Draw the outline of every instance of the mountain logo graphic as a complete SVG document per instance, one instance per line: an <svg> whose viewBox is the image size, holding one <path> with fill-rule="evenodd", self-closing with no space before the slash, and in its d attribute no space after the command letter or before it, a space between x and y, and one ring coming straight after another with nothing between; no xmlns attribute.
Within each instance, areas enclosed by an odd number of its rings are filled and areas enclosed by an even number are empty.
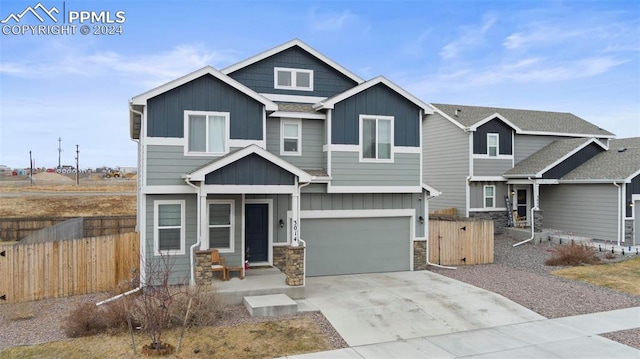
<svg viewBox="0 0 640 359"><path fill-rule="evenodd" d="M23 11L18 14L12 13L0 22L4 24L12 20L18 24L26 14L30 13L38 19L41 23L45 23L45 18L38 13L38 9L41 11L52 20L57 23L58 21L56 17L52 14L59 14L59 10L55 7L53 7L49 10L43 5L39 2L33 7L29 6Z"/></svg>

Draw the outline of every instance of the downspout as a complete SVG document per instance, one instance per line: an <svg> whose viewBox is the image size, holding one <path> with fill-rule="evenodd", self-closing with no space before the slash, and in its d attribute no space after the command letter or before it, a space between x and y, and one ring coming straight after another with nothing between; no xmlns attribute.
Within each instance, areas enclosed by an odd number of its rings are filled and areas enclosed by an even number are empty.
<svg viewBox="0 0 640 359"><path fill-rule="evenodd" d="M307 182L298 186L298 192L299 192L297 204L298 226L298 231L299 235L298 239L302 244L305 249L304 251L306 252L306 248L307 246L306 242L302 239L300 235L301 231L301 219L300 212L301 188L305 187L311 184L311 182ZM303 260L303 274L304 272L302 286L305 286L306 282L306 269L307 257L307 253L304 253Z"/></svg>
<svg viewBox="0 0 640 359"><path fill-rule="evenodd" d="M196 190L196 194L197 198L196 202L197 208L197 234L196 243L191 246L189 251L190 255L190 285L195 286L195 276L194 251L201 243L201 227L200 222L201 218L200 193L200 188L192 183L188 175L184 179L186 184L190 186Z"/></svg>
<svg viewBox="0 0 640 359"><path fill-rule="evenodd" d="M432 266L439 268L447 269L451 269L453 270L457 269L456 267L446 266L445 266L438 264L433 263L429 261L429 243L430 239L427 230L428 232L428 226L429 225L425 226L426 247L426 264ZM425 195L424 198L424 205L423 203L425 215L424 213L426 223L428 223L429 219L429 215L427 212L427 201L433 198L438 197L436 196L429 196Z"/></svg>
<svg viewBox="0 0 640 359"><path fill-rule="evenodd" d="M538 210L539 210L538 205L538 198L537 192L535 188L537 185L534 180L533 180L529 177L528 179L533 182L532 183L533 189L534 205L531 209L531 237L523 241L517 243L512 246L515 247L526 243L532 241L535 237L535 221L534 212Z"/></svg>
<svg viewBox="0 0 640 359"><path fill-rule="evenodd" d="M621 198L622 194L621 193L622 187L614 181L613 184L618 189L618 193L617 218L617 245L620 246L621 244L621 227L622 223L621 214Z"/></svg>

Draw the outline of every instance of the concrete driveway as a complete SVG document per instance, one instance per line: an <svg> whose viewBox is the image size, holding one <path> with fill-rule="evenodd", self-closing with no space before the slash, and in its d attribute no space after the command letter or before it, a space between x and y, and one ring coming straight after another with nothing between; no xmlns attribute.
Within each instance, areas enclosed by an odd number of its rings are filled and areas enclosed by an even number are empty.
<svg viewBox="0 0 640 359"><path fill-rule="evenodd" d="M427 271L382 273L307 278L306 287L307 299L298 302L303 309L319 309L351 347L453 333L545 319L544 317L497 294Z"/></svg>

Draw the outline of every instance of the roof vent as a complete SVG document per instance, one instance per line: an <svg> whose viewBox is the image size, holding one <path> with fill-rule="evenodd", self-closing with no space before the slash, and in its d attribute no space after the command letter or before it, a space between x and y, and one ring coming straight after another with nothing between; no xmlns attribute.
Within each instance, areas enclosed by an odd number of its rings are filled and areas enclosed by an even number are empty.
<svg viewBox="0 0 640 359"><path fill-rule="evenodd" d="M456 109L454 115L457 117L461 111L461 109Z"/></svg>
<svg viewBox="0 0 640 359"><path fill-rule="evenodd" d="M621 153L626 151L627 149L626 147L622 147L618 149L618 152Z"/></svg>

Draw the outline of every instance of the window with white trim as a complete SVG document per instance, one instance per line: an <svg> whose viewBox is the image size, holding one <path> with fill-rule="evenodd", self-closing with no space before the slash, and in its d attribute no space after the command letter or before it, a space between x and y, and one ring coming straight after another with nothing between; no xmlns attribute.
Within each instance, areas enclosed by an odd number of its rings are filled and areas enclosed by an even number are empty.
<svg viewBox="0 0 640 359"><path fill-rule="evenodd" d="M497 157L499 153L499 134L497 133L487 133L487 152L488 156L493 157Z"/></svg>
<svg viewBox="0 0 640 359"><path fill-rule="evenodd" d="M274 88L277 89L296 90L313 91L313 70L304 69L286 68L274 67Z"/></svg>
<svg viewBox="0 0 640 359"><path fill-rule="evenodd" d="M187 153L197 153L219 155L223 155L228 153L228 141L230 134L230 114L226 112L185 111L185 134L187 142Z"/></svg>
<svg viewBox="0 0 640 359"><path fill-rule="evenodd" d="M301 141L302 137L301 134L302 122L298 119L288 120L283 119L281 122L281 155L301 155Z"/></svg>
<svg viewBox="0 0 640 359"><path fill-rule="evenodd" d="M212 200L207 202L208 204L208 238L209 248L214 248L219 249L220 252L234 252L234 232L233 228L234 220L234 201L230 200Z"/></svg>
<svg viewBox="0 0 640 359"><path fill-rule="evenodd" d="M376 161L393 161L393 157L394 117L390 116L380 116L360 115L360 159L365 161L369 160Z"/></svg>
<svg viewBox="0 0 640 359"><path fill-rule="evenodd" d="M154 251L156 255L165 254L185 254L185 200L156 200L154 204Z"/></svg>
<svg viewBox="0 0 640 359"><path fill-rule="evenodd" d="M493 185L485 185L483 190L484 192L484 208L495 208L495 186Z"/></svg>

